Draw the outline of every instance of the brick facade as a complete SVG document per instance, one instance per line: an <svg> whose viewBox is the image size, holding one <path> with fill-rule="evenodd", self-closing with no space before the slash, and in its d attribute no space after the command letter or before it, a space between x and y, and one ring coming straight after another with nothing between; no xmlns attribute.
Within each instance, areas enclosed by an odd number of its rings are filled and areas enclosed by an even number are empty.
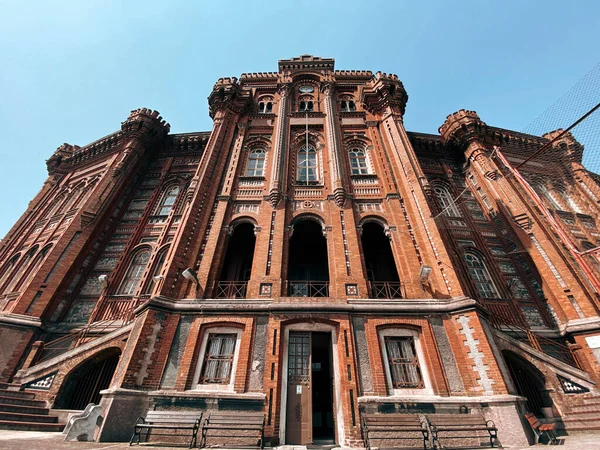
<svg viewBox="0 0 600 450"><path fill-rule="evenodd" d="M397 76L366 71L334 71L334 60L305 55L279 62L279 71L219 79L207 100L214 123L212 131L169 135L169 126L154 110L135 109L117 132L84 147L62 144L48 161L49 180L0 244L0 353L4 366L0 380L33 390L47 377L40 398L53 402L71 371L111 346L123 353L102 403L107 417L100 436L103 440L126 439L131 426L122 409L143 412L149 408L262 410L266 416L266 438L272 445L286 443L291 417L286 413L288 361L287 347L290 332L325 333L335 338L331 343L332 440L343 446L361 447L360 412L457 412L464 405L505 424L514 423L523 407L503 356L507 351L535 364L546 376L548 386L559 389L554 371L594 393L600 367L588 338L600 334L597 263L593 252L586 254L564 240L600 242L596 221L600 191L597 176L585 170L580 157L561 169L561 200L552 199L552 183L531 164L523 167L524 181L512 175L512 165L556 136L533 137L485 125L474 112L462 110L448 117L437 136L406 131L402 122L408 96ZM423 384L405 391L394 386L382 338L388 332L410 337ZM229 376L223 386L202 386L196 375L207 370L204 361L210 331L236 337ZM315 255L323 248L327 270L318 272L290 250L293 239ZM70 349L51 359L48 352L58 338L78 335ZM555 395L555 414L566 416L572 396ZM569 135L553 144L579 155L582 147ZM523 443L524 433L500 428L502 442ZM250 260L229 242L255 243ZM548 339L568 352L567 361L557 359ZM542 208L565 226L559 233ZM233 240L243 229L251 230L241 242Z"/></svg>

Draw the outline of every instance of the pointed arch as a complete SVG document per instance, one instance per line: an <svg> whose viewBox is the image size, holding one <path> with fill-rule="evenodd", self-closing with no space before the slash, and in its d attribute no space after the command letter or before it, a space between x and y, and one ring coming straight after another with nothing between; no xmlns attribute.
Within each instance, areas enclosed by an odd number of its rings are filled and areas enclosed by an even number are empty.
<svg viewBox="0 0 600 450"><path fill-rule="evenodd" d="M5 294L13 292L19 280L19 275L22 270L25 269L28 264L37 252L39 247L38 245L34 245L34 246L30 248L14 267L11 272L11 277L7 281L3 290L3 294Z"/></svg>
<svg viewBox="0 0 600 450"><path fill-rule="evenodd" d="M0 274L0 292L2 292L2 288L5 283L9 277L18 261L21 256L21 253L17 253L9 259L7 263L5 264L1 273Z"/></svg>
<svg viewBox="0 0 600 450"><path fill-rule="evenodd" d="M26 286L37 272L53 245L54 244L49 244L42 248L37 254L24 275L21 278L14 288L14 291L18 291L24 286Z"/></svg>
<svg viewBox="0 0 600 450"><path fill-rule="evenodd" d="M445 183L439 180L431 181L431 186L434 193L438 202L440 209L440 213L448 217L462 217L462 213L460 211L456 202L451 193L449 186Z"/></svg>
<svg viewBox="0 0 600 450"><path fill-rule="evenodd" d="M471 249L464 252L463 257L466 263L470 275L477 288L477 291L482 298L498 298L499 296L498 291L492 279L483 257L479 252Z"/></svg>
<svg viewBox="0 0 600 450"><path fill-rule="evenodd" d="M142 247L133 253L124 276L118 289L117 293L120 295L134 295L138 288L142 279L142 277L148 264L152 251L150 247Z"/></svg>
<svg viewBox="0 0 600 450"><path fill-rule="evenodd" d="M155 215L160 216L168 216L171 212L174 207L178 197L181 190L179 184L171 184L166 186L164 190L160 200L157 205L155 211Z"/></svg>

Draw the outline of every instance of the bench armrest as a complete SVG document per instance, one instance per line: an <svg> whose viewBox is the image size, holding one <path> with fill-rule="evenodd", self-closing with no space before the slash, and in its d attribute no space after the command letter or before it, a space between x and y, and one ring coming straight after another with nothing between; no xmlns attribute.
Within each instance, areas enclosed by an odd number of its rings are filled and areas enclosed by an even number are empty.
<svg viewBox="0 0 600 450"><path fill-rule="evenodd" d="M494 428L494 429L496 428L495 423L491 420L487 420L486 422L486 426L491 427L489 428Z"/></svg>
<svg viewBox="0 0 600 450"><path fill-rule="evenodd" d="M136 421L135 426L142 424L145 424L146 422L144 417L140 416Z"/></svg>

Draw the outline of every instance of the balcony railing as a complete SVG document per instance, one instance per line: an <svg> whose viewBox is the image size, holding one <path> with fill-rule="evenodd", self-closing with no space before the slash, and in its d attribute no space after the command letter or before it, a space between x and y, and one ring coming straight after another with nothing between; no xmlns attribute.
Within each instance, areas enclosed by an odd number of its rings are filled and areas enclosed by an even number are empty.
<svg viewBox="0 0 600 450"><path fill-rule="evenodd" d="M288 281L288 295L292 297L329 297L329 281L292 280L294 281Z"/></svg>
<svg viewBox="0 0 600 450"><path fill-rule="evenodd" d="M247 281L218 281L216 284L216 289L215 298L246 298L247 289L248 283Z"/></svg>
<svg viewBox="0 0 600 450"><path fill-rule="evenodd" d="M369 281L370 293L370 298L377 299L394 299L403 298L403 282L387 281Z"/></svg>

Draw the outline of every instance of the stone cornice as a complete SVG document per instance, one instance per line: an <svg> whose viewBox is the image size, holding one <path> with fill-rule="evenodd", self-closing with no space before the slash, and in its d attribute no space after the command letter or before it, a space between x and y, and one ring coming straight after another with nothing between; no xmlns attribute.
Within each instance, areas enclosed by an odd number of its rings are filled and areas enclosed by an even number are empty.
<svg viewBox="0 0 600 450"><path fill-rule="evenodd" d="M149 308L187 313L206 314L233 313L243 314L294 313L312 312L318 313L397 314L445 314L474 309L477 304L476 300L466 297L457 297L450 299L401 299L397 300L379 299L355 299L342 302L338 299L331 302L293 303L284 301L287 298L230 300L224 299L188 299L178 300L160 296L148 300L136 309L136 315Z"/></svg>
<svg viewBox="0 0 600 450"><path fill-rule="evenodd" d="M10 313L2 313L0 316L0 324L11 326L30 328L42 328L42 321L38 318L26 315Z"/></svg>

